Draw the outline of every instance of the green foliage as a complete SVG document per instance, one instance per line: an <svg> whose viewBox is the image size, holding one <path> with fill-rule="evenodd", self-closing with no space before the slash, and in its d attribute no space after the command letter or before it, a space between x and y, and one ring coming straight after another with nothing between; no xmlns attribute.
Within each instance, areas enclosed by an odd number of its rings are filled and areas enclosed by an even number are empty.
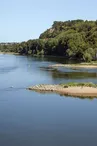
<svg viewBox="0 0 97 146"><path fill-rule="evenodd" d="M84 61L89 62L93 61L92 60L92 58L91 54L86 51L83 56Z"/></svg>
<svg viewBox="0 0 97 146"><path fill-rule="evenodd" d="M81 82L83 83L70 82L71 83L62 84L64 83L60 84L60 85L65 88L72 87L95 87L96 89L97 85L97 84L95 84L91 82Z"/></svg>
<svg viewBox="0 0 97 146"><path fill-rule="evenodd" d="M74 58L81 60L83 60L89 62L93 60L97 59L97 20L95 21L85 21L78 19L79 20L65 21L66 22L58 21L54 21L54 22L51 28L48 29L40 35L39 39L29 40L27 42L15 43L5 43L0 44L0 51L5 52L13 52L18 53L24 55L52 55L63 56L69 58L69 59Z"/></svg>

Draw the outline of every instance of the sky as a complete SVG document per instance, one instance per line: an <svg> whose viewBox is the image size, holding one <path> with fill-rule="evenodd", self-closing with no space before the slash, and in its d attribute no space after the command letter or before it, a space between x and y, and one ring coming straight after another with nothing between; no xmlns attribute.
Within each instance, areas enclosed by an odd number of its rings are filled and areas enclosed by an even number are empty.
<svg viewBox="0 0 97 146"><path fill-rule="evenodd" d="M54 21L63 21L79 19L88 20L97 20L97 0L0 0L0 42L19 42L26 41L30 39L35 39L39 37L39 35L47 29L51 27Z"/></svg>

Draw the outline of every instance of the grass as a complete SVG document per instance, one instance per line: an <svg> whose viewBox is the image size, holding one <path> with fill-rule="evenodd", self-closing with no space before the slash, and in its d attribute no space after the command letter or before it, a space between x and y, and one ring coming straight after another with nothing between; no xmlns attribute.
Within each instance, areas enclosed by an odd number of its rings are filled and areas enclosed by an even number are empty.
<svg viewBox="0 0 97 146"><path fill-rule="evenodd" d="M92 87L96 88L97 86L97 84L95 84L91 82L86 82L78 83L74 82L70 82L65 84L63 83L60 84L60 85L65 88L72 87Z"/></svg>

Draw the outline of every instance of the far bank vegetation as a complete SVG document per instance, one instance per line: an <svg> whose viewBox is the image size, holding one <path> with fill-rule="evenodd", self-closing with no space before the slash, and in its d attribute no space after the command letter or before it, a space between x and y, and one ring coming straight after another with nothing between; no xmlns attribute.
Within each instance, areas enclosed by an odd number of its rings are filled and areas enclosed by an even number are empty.
<svg viewBox="0 0 97 146"><path fill-rule="evenodd" d="M1 43L0 46L0 51L5 52L13 52L18 53L22 55L47 55L64 56L64 58L73 59L75 58L76 59L89 62L97 59L97 21L71 20L73 21L64 21L66 22L56 21L54 22L51 28L48 29L40 35L39 39L29 40L27 42L15 43Z"/></svg>

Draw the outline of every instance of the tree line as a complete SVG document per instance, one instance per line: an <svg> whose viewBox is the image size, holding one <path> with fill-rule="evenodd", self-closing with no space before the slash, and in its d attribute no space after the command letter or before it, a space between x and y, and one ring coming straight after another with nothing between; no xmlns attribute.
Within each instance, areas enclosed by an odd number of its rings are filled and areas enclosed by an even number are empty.
<svg viewBox="0 0 97 146"><path fill-rule="evenodd" d="M8 43L0 44L0 51L5 52L13 52L18 53L22 55L47 55L64 56L64 58L73 59L75 58L76 59L87 61L95 60L97 57L97 21L92 21L76 20L73 20L69 21L64 21L66 22L59 21L55 21L52 26L52 27L48 29L40 35L39 39L29 40L27 42L15 43Z"/></svg>

